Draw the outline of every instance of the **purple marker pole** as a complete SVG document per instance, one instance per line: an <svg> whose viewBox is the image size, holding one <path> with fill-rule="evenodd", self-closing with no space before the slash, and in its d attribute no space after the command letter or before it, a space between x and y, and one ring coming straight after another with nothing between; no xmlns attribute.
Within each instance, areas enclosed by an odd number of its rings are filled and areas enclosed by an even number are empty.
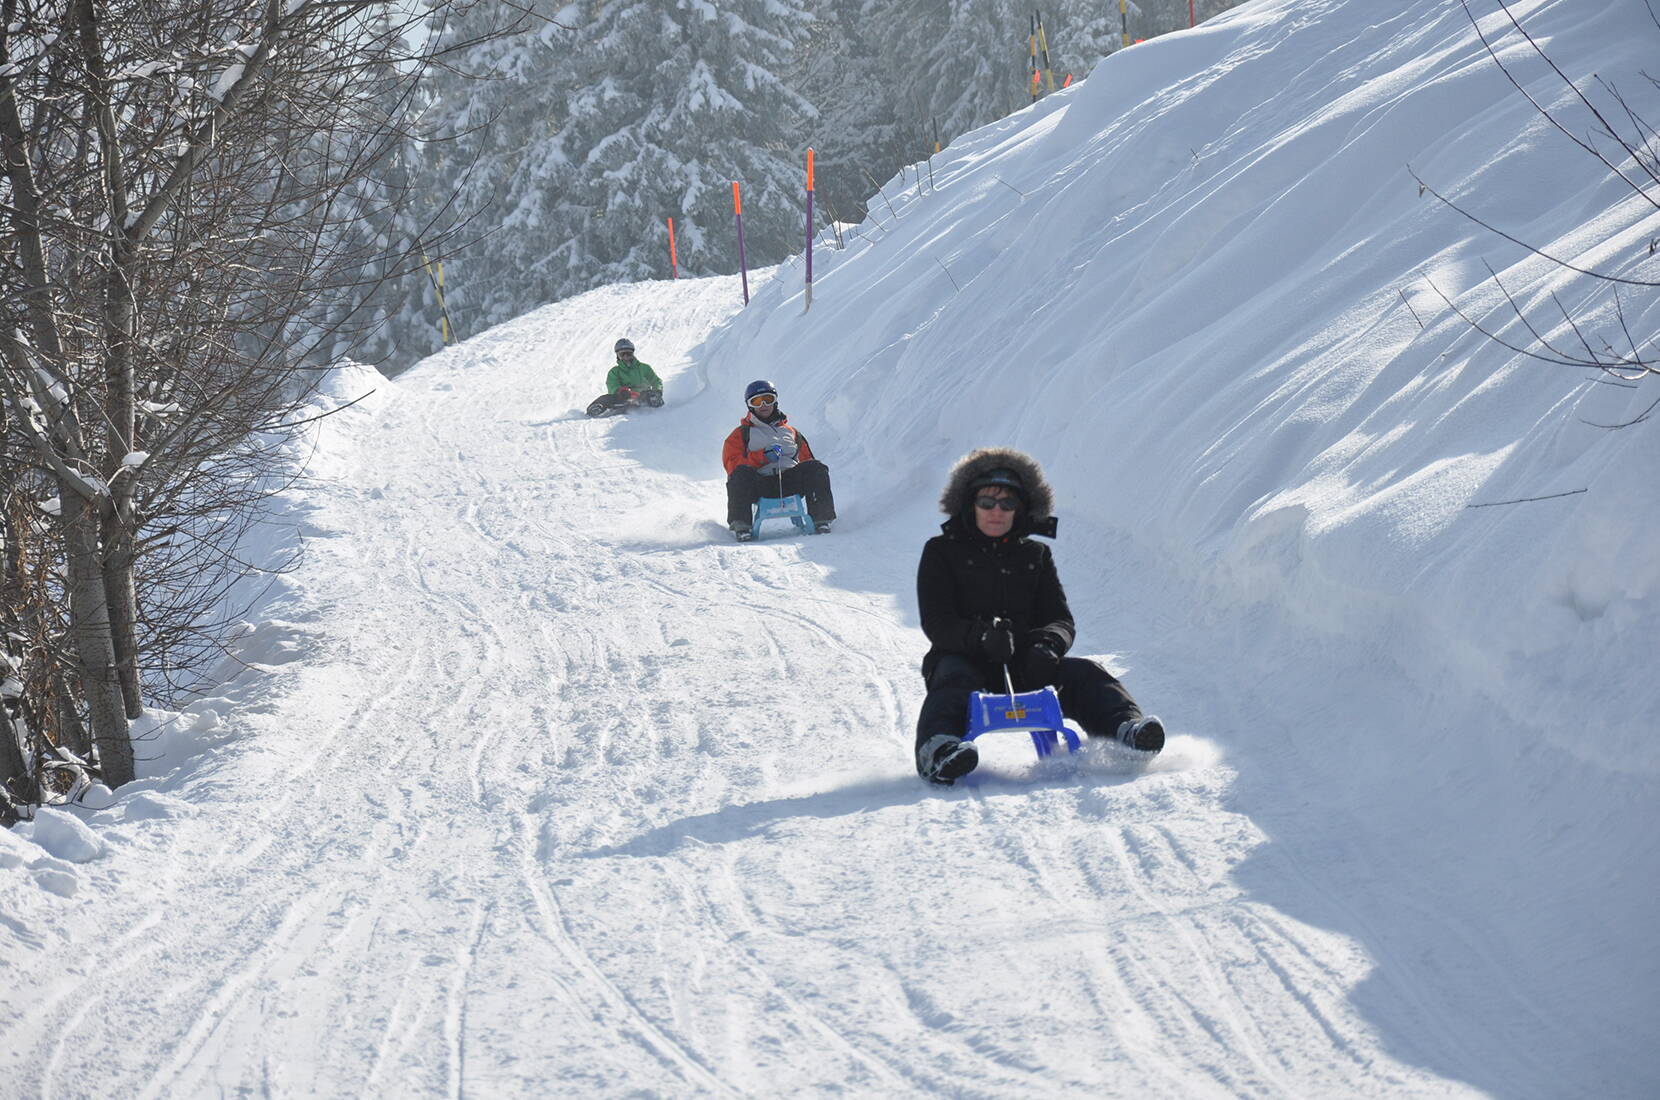
<svg viewBox="0 0 1660 1100"><path fill-rule="evenodd" d="M747 284L747 271L744 252L744 242L741 211L740 186L738 181L733 181L732 186L737 235L738 251L744 302L746 306L749 302L749 294Z"/></svg>
<svg viewBox="0 0 1660 1100"><path fill-rule="evenodd" d="M810 310L812 302L812 271L814 228L814 151L810 147L807 151L806 231L805 256L805 310Z"/></svg>

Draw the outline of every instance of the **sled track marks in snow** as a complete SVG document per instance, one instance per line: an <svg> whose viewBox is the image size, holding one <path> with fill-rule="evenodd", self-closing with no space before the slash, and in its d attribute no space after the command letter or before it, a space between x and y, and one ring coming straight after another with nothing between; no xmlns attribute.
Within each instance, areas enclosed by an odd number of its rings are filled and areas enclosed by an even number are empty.
<svg viewBox="0 0 1660 1100"><path fill-rule="evenodd" d="M447 1060L448 1078L448 1096L455 1100L462 1096L466 1065L467 985L490 912L495 905L475 902L471 906L468 935L461 943L450 983L447 992L443 1031L449 1055Z"/></svg>
<svg viewBox="0 0 1660 1100"><path fill-rule="evenodd" d="M609 1031L629 1039L688 1084L716 1096L735 1097L742 1095L722 1083L695 1053L656 1026L615 983L611 981L572 937L552 888L545 880L546 868L539 860L535 844L529 839L537 832L533 819L523 815L519 819L520 864L523 883L534 899L540 932L581 985L576 997L586 1007L592 1019Z"/></svg>
<svg viewBox="0 0 1660 1100"><path fill-rule="evenodd" d="M1347 1000L1361 964L1350 948L1244 900L1231 885L1218 890L1186 855L1184 844L1170 828L1150 823L1127 827L1110 836L1111 850L1123 881L1164 930L1155 950L1122 959L1125 974L1137 987L1133 994L1154 1014L1165 1033L1188 1035L1186 1046L1198 1049L1208 1036L1220 1056L1210 1067L1217 1084L1234 1093L1290 1095L1318 1080L1320 1090L1339 1095L1378 1086L1407 1087L1415 1082L1376 1062L1368 1029L1357 1020ZM1298 1051L1324 1051L1314 1063L1286 1056Z"/></svg>
<svg viewBox="0 0 1660 1100"><path fill-rule="evenodd" d="M743 903L743 891L730 873L695 876L682 865L665 860L660 863L682 897L688 899L687 911L701 915L699 927L721 931L719 942L725 949L729 960L750 979L750 996L780 1005L785 1012L767 1012L768 1029L779 1028L783 1015L793 1022L798 1039L814 1045L819 1052L834 1051L858 1072L855 1077L836 1076L846 1087L879 1095L901 1095L916 1091L919 1083L901 1068L862 1048L801 998L743 940L759 931L753 912ZM728 887L720 901L705 883L722 882ZM772 1081L770 1088L786 1089L791 1082Z"/></svg>
<svg viewBox="0 0 1660 1100"><path fill-rule="evenodd" d="M1224 1074L1214 1067L1218 1084L1228 1088L1285 1091L1277 1069L1264 1059L1259 1036L1249 1021L1249 1012L1237 1000L1220 972L1217 948L1197 926L1193 914L1180 911L1163 900L1171 884L1158 882L1154 856L1134 840L1135 826L1109 832L1105 841L1120 873L1120 881L1134 896L1142 912L1156 915L1158 923L1181 949L1170 952L1184 961L1182 969L1201 977L1202 989L1184 992L1178 970L1173 976L1141 959L1119 956L1120 972L1133 988L1133 995L1155 1020L1162 1033L1201 1030L1221 1050L1241 1055L1249 1067L1242 1080L1237 1065ZM1167 834L1162 834L1160 848L1167 852L1172 848Z"/></svg>
<svg viewBox="0 0 1660 1100"><path fill-rule="evenodd" d="M288 905L272 934L261 938L262 949L229 974L219 979L170 1056L138 1094L147 1099L169 1097L179 1076L200 1057L203 1050L267 974L272 966L283 962L290 946L298 939L313 934L311 925L331 891L319 886Z"/></svg>

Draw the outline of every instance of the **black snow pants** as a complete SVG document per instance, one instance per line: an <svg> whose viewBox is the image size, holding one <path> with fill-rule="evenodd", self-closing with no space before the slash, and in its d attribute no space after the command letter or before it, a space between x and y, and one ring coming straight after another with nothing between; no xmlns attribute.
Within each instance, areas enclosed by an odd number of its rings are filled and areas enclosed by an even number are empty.
<svg viewBox="0 0 1660 1100"><path fill-rule="evenodd" d="M1062 657L1052 683L1058 689L1063 715L1077 723L1089 736L1113 739L1121 723L1142 717L1142 712L1123 684L1096 662L1084 658ZM961 738L968 728L968 698L973 691L1004 690L1001 671L957 654L942 654L927 682L928 689L917 724L916 746L918 750L933 735L942 733Z"/></svg>
<svg viewBox="0 0 1660 1100"><path fill-rule="evenodd" d="M831 490L828 467L818 460L808 460L783 471L781 480L778 475L761 475L754 466L738 465L727 480L728 524L748 525L752 522L754 505L761 497L776 498L798 494L804 496L809 514L817 524L833 521L836 515Z"/></svg>

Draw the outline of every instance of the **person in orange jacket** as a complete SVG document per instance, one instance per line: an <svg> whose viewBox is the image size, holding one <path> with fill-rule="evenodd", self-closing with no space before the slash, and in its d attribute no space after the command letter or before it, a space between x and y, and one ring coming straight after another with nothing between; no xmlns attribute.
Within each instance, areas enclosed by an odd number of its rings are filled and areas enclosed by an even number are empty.
<svg viewBox="0 0 1660 1100"><path fill-rule="evenodd" d="M722 460L727 473L728 525L738 542L753 539L752 523L754 506L761 497L803 496L818 534L828 533L836 516L827 465L815 458L805 437L791 427L778 405L776 388L767 380L756 380L745 389L747 414L725 441Z"/></svg>

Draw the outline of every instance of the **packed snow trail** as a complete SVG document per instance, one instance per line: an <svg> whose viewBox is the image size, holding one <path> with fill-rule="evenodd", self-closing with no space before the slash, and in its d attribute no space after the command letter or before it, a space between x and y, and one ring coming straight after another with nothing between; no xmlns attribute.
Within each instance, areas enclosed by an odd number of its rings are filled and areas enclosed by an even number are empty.
<svg viewBox="0 0 1660 1100"><path fill-rule="evenodd" d="M59 972L33 971L44 1002L11 1026L0 1069L35 1095L625 1095L932 1094L961 1096L1458 1094L1464 1088L1394 1059L1347 997L1371 964L1353 944L1247 898L1230 874L1265 838L1228 797L1232 775L1204 740L1179 735L1150 772L1096 754L1038 769L1018 740L991 746L980 781L946 793L917 781L908 758L922 640L901 597L927 526L877 522L849 498L837 534L734 546L720 527L719 439L681 430L703 398L692 346L731 308L731 279L607 288L543 310L432 359L329 426L306 559L285 615L293 658L244 709L249 738L187 785L181 817L89 871L123 876L120 893L81 892L107 938L79 941ZM616 334L629 333L668 380L667 408L593 422L579 413ZM680 474L647 468L628 456L644 440L683 455ZM834 580L888 573L886 592Z"/></svg>
<svg viewBox="0 0 1660 1100"><path fill-rule="evenodd" d="M1420 196L1405 163L1578 264L1652 280L1653 207L1566 142L1500 72L1461 7L1432 0L1260 0L1201 27L1113 54L1087 80L955 142L838 249L821 240L812 313L788 264L739 315L734 279L606 288L475 336L322 425L312 487L288 502L311 553L236 643L251 672L175 719L141 721L141 781L0 834L0 984L23 1010L0 1020L0 1078L27 1096L320 1095L1654 1096L1660 1093L1657 682L1631 663L1660 633L1660 456L1649 424L1612 432L1653 405L1653 387L1518 360L1425 287L1529 343L1484 265L1525 303L1561 302L1603 339L1660 331L1660 296L1612 297ZM1079 621L1078 652L1104 659L1172 729L1171 745L1148 771L1096 751L1039 767L1017 737L986 742L983 768L950 792L919 784L908 756L921 687L912 580L946 469L968 447L1004 442L1036 453L1058 491L1057 562ZM837 532L734 546L723 529L719 446L754 377L767 376L836 479ZM1659 30L1642 6L1527 0L1509 5L1570 72L1638 94ZM624 333L667 378L667 408L600 422L582 417ZM1585 107L1490 8L1480 18L1521 80L1590 134ZM351 397L371 372L340 372L327 400Z"/></svg>

